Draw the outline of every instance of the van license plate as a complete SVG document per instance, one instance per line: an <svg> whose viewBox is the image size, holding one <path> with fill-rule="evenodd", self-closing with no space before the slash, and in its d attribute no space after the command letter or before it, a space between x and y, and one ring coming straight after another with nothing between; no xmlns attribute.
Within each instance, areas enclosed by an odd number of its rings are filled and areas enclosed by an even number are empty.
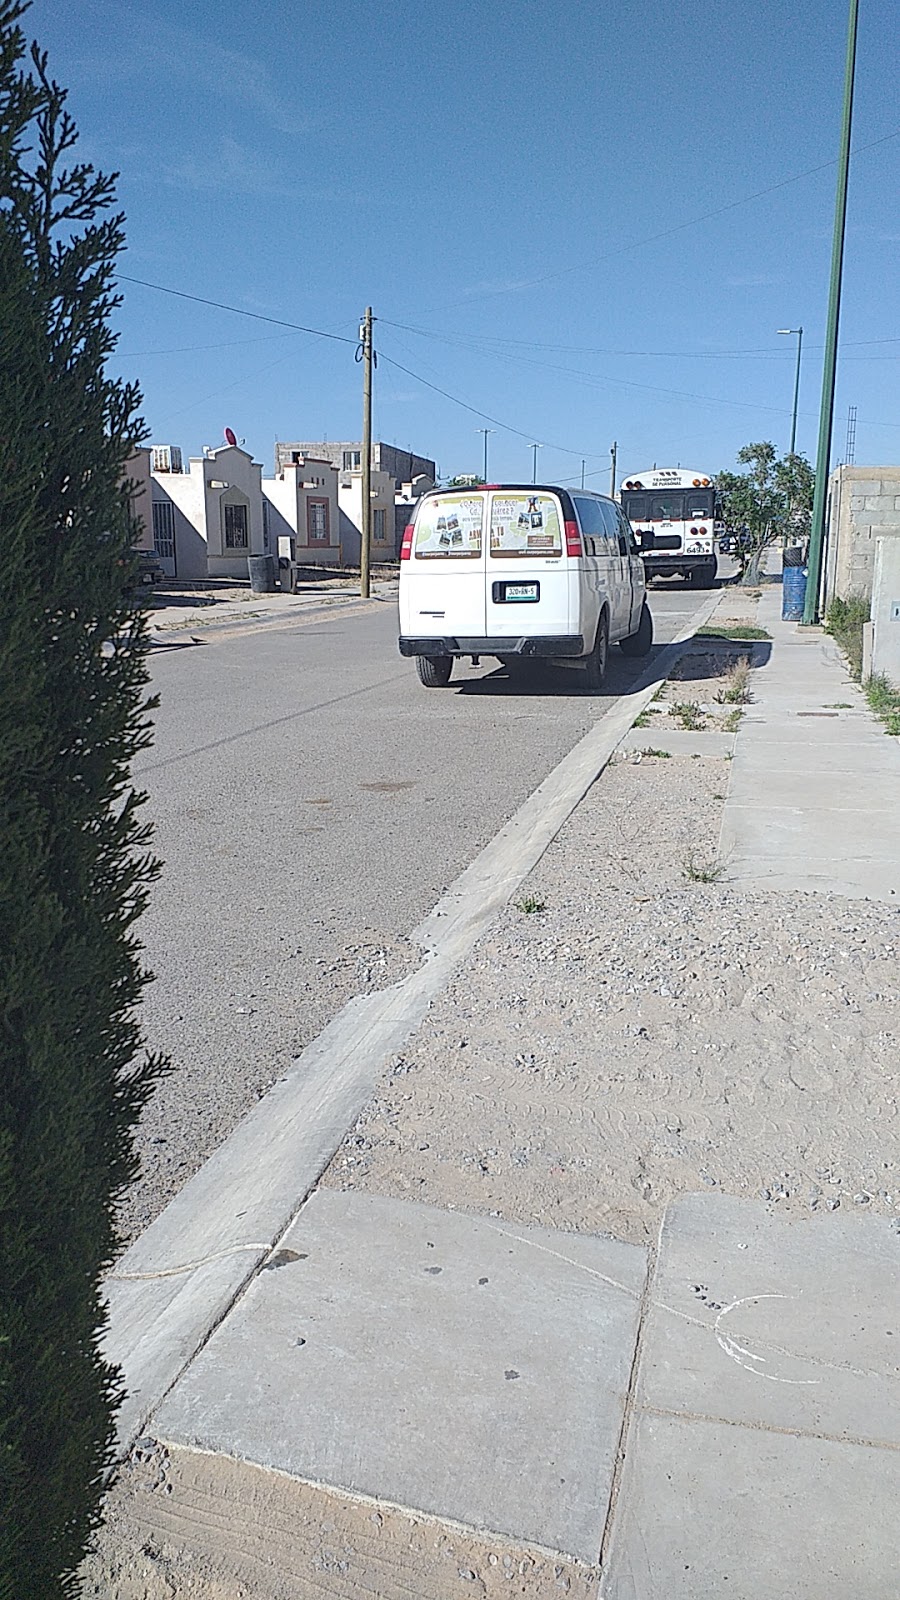
<svg viewBox="0 0 900 1600"><path fill-rule="evenodd" d="M539 586L537 582L530 583L514 584L508 583L503 586L502 600L506 602L537 602L539 598Z"/></svg>

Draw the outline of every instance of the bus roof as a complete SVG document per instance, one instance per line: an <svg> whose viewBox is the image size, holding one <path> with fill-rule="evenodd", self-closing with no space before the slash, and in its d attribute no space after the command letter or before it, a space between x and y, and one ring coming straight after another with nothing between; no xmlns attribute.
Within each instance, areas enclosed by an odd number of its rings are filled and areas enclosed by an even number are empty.
<svg viewBox="0 0 900 1600"><path fill-rule="evenodd" d="M710 487L714 485L714 479L706 473L682 469L663 469L654 468L641 472L632 473L621 483L621 490L636 489L650 489L655 490L700 487Z"/></svg>

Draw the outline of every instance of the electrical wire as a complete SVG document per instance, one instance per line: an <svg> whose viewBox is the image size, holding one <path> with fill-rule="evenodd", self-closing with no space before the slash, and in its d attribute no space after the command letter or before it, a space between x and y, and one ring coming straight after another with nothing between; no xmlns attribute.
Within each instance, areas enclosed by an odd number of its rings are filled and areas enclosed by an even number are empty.
<svg viewBox="0 0 900 1600"><path fill-rule="evenodd" d="M120 280L158 291L196 303L223 310L308 335L345 344L358 345L358 339L339 334L294 323L289 321L237 307L166 286L153 283L122 273L116 273Z"/></svg>

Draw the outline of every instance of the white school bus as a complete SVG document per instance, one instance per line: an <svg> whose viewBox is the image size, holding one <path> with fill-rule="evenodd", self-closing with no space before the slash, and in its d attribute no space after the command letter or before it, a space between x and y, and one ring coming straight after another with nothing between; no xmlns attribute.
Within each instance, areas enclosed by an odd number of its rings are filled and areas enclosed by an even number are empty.
<svg viewBox="0 0 900 1600"><path fill-rule="evenodd" d="M620 484L621 507L639 536L647 577L680 575L694 587L710 587L715 580L717 568L717 545L722 529L720 504L713 478L702 472L655 468L632 474Z"/></svg>

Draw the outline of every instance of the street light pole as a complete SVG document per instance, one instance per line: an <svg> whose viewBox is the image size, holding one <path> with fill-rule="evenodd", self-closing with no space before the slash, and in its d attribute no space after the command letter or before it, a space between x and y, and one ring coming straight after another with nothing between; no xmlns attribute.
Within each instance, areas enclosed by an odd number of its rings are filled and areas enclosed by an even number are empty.
<svg viewBox="0 0 900 1600"><path fill-rule="evenodd" d="M496 430L488 428L480 428L475 430L483 435L483 476L486 484L488 480L488 436Z"/></svg>
<svg viewBox="0 0 900 1600"><path fill-rule="evenodd" d="M797 335L798 339L793 402L791 435L789 452L792 456L795 451L798 408L803 327L776 330L779 335Z"/></svg>
<svg viewBox="0 0 900 1600"><path fill-rule="evenodd" d="M532 483L536 485L537 479L537 452L542 446L538 443L532 443L531 448L533 455L533 468Z"/></svg>
<svg viewBox="0 0 900 1600"><path fill-rule="evenodd" d="M842 123L834 224L833 244L815 483L808 561L808 572L803 618L804 625L818 621L820 583L832 431L847 195L858 16L858 0L850 0Z"/></svg>

